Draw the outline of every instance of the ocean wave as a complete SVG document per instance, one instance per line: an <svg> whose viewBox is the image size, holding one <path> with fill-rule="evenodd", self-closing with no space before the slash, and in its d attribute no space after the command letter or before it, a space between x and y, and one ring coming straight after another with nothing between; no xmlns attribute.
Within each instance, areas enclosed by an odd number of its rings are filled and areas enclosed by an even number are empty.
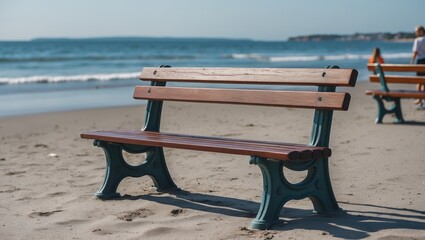
<svg viewBox="0 0 425 240"><path fill-rule="evenodd" d="M409 60L412 56L412 53L394 53L390 54L383 54L383 58L386 59L392 59L405 58L409 58Z"/></svg>
<svg viewBox="0 0 425 240"><path fill-rule="evenodd" d="M321 60L321 56L283 56L279 57L269 57L269 62L288 62L311 61L316 61Z"/></svg>
<svg viewBox="0 0 425 240"><path fill-rule="evenodd" d="M78 56L74 57L70 56L62 56L40 57L4 57L0 58L0 63L7 63L28 62L54 62L77 61L99 61L122 60L179 60L196 59L196 56L190 55L147 55L145 56Z"/></svg>
<svg viewBox="0 0 425 240"><path fill-rule="evenodd" d="M296 62L319 61L326 61L347 60L366 60L370 58L370 54L348 54L326 55L299 55L277 56L268 56L255 53L245 54L236 53L230 55L229 58L238 60L243 59L250 59L259 61L276 62ZM411 53L389 53L382 56L386 59L398 59L411 58Z"/></svg>
<svg viewBox="0 0 425 240"><path fill-rule="evenodd" d="M263 56L262 56L259 54L252 53L250 54L240 54L234 53L236 54L231 54L230 57L232 59L248 59L263 60L267 60L267 57Z"/></svg>
<svg viewBox="0 0 425 240"><path fill-rule="evenodd" d="M38 83L57 83L61 82L80 81L80 82L87 81L104 81L124 79L133 79L138 78L140 74L138 71L134 73L121 73L99 74L93 74L61 76L35 76L8 78L0 78L0 84L4 85L13 84Z"/></svg>

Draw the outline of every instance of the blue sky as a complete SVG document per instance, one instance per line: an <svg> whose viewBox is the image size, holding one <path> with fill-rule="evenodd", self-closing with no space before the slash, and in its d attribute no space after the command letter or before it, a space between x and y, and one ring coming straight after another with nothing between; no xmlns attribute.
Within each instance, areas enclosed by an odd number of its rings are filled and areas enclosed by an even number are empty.
<svg viewBox="0 0 425 240"><path fill-rule="evenodd" d="M425 0L285 0L143 0L0 0L0 40L24 40L40 37L71 37L128 36L177 37L208 37L245 38L261 40L285 40L289 37L308 34L347 34L359 32L385 32L412 31L416 25L425 25Z"/></svg>

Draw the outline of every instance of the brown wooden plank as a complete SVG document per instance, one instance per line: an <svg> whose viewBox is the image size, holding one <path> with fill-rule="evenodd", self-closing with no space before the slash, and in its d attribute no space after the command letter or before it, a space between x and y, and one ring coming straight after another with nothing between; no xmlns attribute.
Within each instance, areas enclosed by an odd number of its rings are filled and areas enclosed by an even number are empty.
<svg viewBox="0 0 425 240"><path fill-rule="evenodd" d="M350 95L346 93L294 91L251 90L231 89L218 89L196 88L159 87L147 86L136 86L133 97L136 99L158 100L175 101L199 102L216 103L227 103L252 105L275 106L305 108L343 110L347 110L350 102Z"/></svg>
<svg viewBox="0 0 425 240"><path fill-rule="evenodd" d="M331 151L329 148L321 147L315 147L313 146L307 147L303 144L286 143L265 141L242 140L240 139L224 138L229 141L232 141L234 145L240 145L254 147L267 147L268 149L281 150L282 148L289 149L298 150L301 148L305 149L301 153L301 159L322 158L331 156ZM205 141L209 143L216 142L222 142L223 138L202 136L187 135L168 133L165 134L170 140L174 138L180 140L201 141ZM125 134L134 135L140 134L140 131L126 131ZM143 131L143 134L151 134L155 135L158 134L157 132ZM107 131L110 132L115 132L120 133L123 131Z"/></svg>
<svg viewBox="0 0 425 240"><path fill-rule="evenodd" d="M301 146L287 145L282 144L278 145L270 143L269 144L258 142L239 140L234 140L219 138L212 138L201 136L193 136L170 134L160 134L159 136L157 132L150 132L146 131L142 134L149 135L154 139L160 138L170 143L172 142L177 143L184 143L200 145L207 145L224 146L228 147L230 146L237 147L243 149L249 150L256 149L261 149L261 151L288 151L292 153L294 159L311 159L313 155L312 149L299 148Z"/></svg>
<svg viewBox="0 0 425 240"><path fill-rule="evenodd" d="M200 137L192 136L142 131L98 131L94 132L86 132L81 134L81 138L94 139L105 141L129 144L134 144L150 146L166 147L215 152L244 155L272 158L282 160L308 160L316 157L319 152L321 157L329 157L331 152L329 148L318 147L314 147L306 145L301 145L279 143L278 145L272 142L268 146L266 142L258 142L246 140L241 140L217 138ZM309 154L305 155L304 152Z"/></svg>
<svg viewBox="0 0 425 240"><path fill-rule="evenodd" d="M417 64L381 64L381 67L384 72L425 72L425 65ZM368 64L367 66L369 71L375 71L376 69L375 64Z"/></svg>
<svg viewBox="0 0 425 240"><path fill-rule="evenodd" d="M145 67L141 74L140 79L146 81L163 81L186 82L203 82L229 84L260 84L283 85L315 85L354 86L357 78L358 72L354 69L317 69L287 68L155 68Z"/></svg>
<svg viewBox="0 0 425 240"><path fill-rule="evenodd" d="M425 84L425 76L412 76L394 75L385 75L385 79L387 83L391 83L410 84L419 84L417 83ZM372 75L370 76L369 77L371 82L375 82L379 83L379 77L376 75Z"/></svg>
<svg viewBox="0 0 425 240"><path fill-rule="evenodd" d="M292 152L288 151L283 152L283 151L271 153L269 149L260 148L244 147L234 145L230 142L212 143L205 143L197 141L185 141L182 139L178 140L167 138L167 136L161 135L142 134L136 135L121 134L105 132L97 132L91 134L92 137L88 136L89 132L81 136L84 138L90 138L105 141L122 143L143 145L150 146L165 147L185 149L193 150L206 151L225 153L243 155L251 155L265 157L277 156L285 160L293 158L297 159L300 157L300 153L295 151Z"/></svg>
<svg viewBox="0 0 425 240"><path fill-rule="evenodd" d="M416 91L412 90L411 91L407 90L391 90L390 92L386 92L381 90L367 90L366 93L366 95L376 95L389 97L404 98L412 98L425 99L425 92Z"/></svg>
<svg viewBox="0 0 425 240"><path fill-rule="evenodd" d="M316 147L305 149L306 145L301 144L273 142L245 140L227 138L225 139L233 142L233 144L238 145L240 141L243 146L257 147L258 146L267 147L267 149L280 150L283 148L287 149L291 149L296 151L300 151L300 147L306 150L301 150L300 155L301 153L300 159L306 159L331 157L331 151L329 148L321 147ZM181 135L177 134L176 136L180 139L184 139L187 138L191 140L196 139L196 141L204 141L211 142L222 141L222 138L193 136L189 135ZM172 136L176 134L167 133L168 136ZM146 133L150 133L147 130Z"/></svg>
<svg viewBox="0 0 425 240"><path fill-rule="evenodd" d="M290 145L289 147L282 144L276 146L271 142L270 146L263 143L256 144L256 143L252 141L240 140L231 140L231 143L227 138L223 144L223 139L218 139L203 137L196 137L192 136L180 135L175 136L168 134L159 133L159 137L157 132L152 133L146 132L141 132L145 135L150 135L151 138L157 140L165 141L168 143L185 143L201 145L209 145L213 144L217 147L227 147L231 146L236 147L243 149L248 148L248 150L256 149L260 148L262 152L263 151L290 151L298 156L301 154L301 159L305 159L318 158L330 156L330 149L322 148L325 150L321 152L322 155L317 156L316 153L320 152L321 147L311 147L307 146L308 148L307 150L305 145L300 145L297 147ZM140 132L137 133L125 132L125 135L139 135ZM301 148L303 148L302 152L295 152ZM108 133L111 133L109 130Z"/></svg>

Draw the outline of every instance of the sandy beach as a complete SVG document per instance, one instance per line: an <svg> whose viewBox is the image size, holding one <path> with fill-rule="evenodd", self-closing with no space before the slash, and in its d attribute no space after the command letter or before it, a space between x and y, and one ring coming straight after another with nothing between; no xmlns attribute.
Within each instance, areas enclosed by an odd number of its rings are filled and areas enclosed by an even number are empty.
<svg viewBox="0 0 425 240"><path fill-rule="evenodd" d="M351 91L352 101L348 112L335 112L330 144L333 152L330 162L330 170L335 195L344 212L332 217L321 217L312 213L312 206L309 200L292 201L286 204L281 214L282 223L266 231L254 231L247 228L258 210L262 189L262 179L260 169L254 165L250 165L248 157L171 149L165 151L168 166L175 183L184 191L172 193L157 193L150 178L125 179L118 188L122 198L106 201L97 200L93 194L101 186L105 169L105 159L102 150L92 145L92 141L80 139L80 131L99 129L140 129L143 125L145 105L51 113L25 116L0 118L1 145L0 162L0 239L335 239L425 239L425 110L416 110L412 100L402 100L403 111L407 124L392 124L390 116L385 117L382 125L374 124L376 109L375 103L370 96L365 96L364 91L377 85L362 81ZM165 103L161 131L238 138L307 143L310 135L313 110L308 110L228 105L176 103ZM141 163L143 158L128 155L128 161L133 164ZM288 173L294 182L301 180L304 173Z"/></svg>

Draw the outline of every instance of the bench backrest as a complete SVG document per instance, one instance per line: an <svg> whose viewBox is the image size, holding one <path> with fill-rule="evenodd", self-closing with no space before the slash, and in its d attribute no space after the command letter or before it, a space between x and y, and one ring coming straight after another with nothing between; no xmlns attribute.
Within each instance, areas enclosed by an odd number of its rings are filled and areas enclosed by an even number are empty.
<svg viewBox="0 0 425 240"><path fill-rule="evenodd" d="M390 90L387 84L385 74L383 70L382 69L381 65L378 63L377 62L374 66L374 70L373 70L376 74L377 78L378 77L380 85L381 85L381 90L387 92L391 91ZM372 75L370 78L372 82Z"/></svg>
<svg viewBox="0 0 425 240"><path fill-rule="evenodd" d="M367 67L369 71L377 72L375 74L369 76L371 82L380 82L382 86L382 78L386 83L411 84L416 84L420 83L425 84L425 76L401 75L390 75L384 73L393 72L410 72L414 73L419 72L425 72L425 65L415 64L380 64L376 63L374 64L368 64ZM378 70L379 65L380 71L383 78L380 77Z"/></svg>
<svg viewBox="0 0 425 240"><path fill-rule="evenodd" d="M141 75L140 79L145 81L160 82L185 82L208 83L233 84L252 84L326 86L354 86L356 80L357 74L356 70L346 69L296 69L244 68L144 68ZM333 91L286 91L264 90L221 89L170 87L161 87L153 85L149 87L141 86L136 87L134 94L135 99L178 101L243 104L254 105L277 106L323 109L343 110L347 110L349 105L350 97L349 93L336 93Z"/></svg>
<svg viewBox="0 0 425 240"><path fill-rule="evenodd" d="M318 124L315 131L319 132L330 128L333 110L348 110L351 94L344 92L335 92L336 87L340 86L347 87L354 87L357 77L357 71L353 69L338 69L334 68L320 69L296 69L274 68L176 68L164 67L162 68L144 68L139 79L146 81L151 81L151 86L136 86L134 93L134 98L148 100L144 130L159 131L160 114L163 101L175 101L221 103L273 106L316 109L314 124ZM165 87L166 82L181 82L231 84L280 85L313 86L319 86L318 91L297 91L236 89L184 87ZM329 136L316 137L311 144L321 146L328 145Z"/></svg>

